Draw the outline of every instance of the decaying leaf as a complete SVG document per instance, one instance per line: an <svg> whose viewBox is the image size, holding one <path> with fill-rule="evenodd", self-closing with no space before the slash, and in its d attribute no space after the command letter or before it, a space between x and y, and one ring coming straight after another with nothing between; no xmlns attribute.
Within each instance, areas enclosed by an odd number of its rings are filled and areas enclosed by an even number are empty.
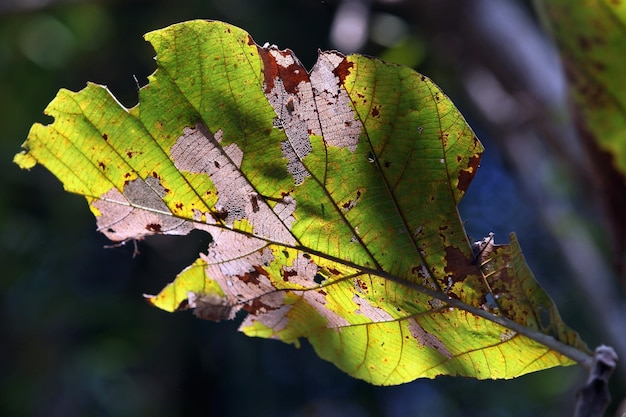
<svg viewBox="0 0 626 417"><path fill-rule="evenodd" d="M323 52L309 73L291 51L271 46L260 47L242 30L220 22L192 21L145 35L156 49L158 69L140 91L140 105L125 110L104 87L92 84L76 94L62 89L45 111L56 119L50 126L34 125L17 161L25 169L41 162L61 180L68 191L85 195L97 220L98 229L113 240L138 239L151 234L185 234L197 228L213 236L209 248L158 295L149 297L151 303L169 312L194 307L197 316L212 320L232 319L241 309L246 311L240 330L249 335L277 339L293 344L306 337L320 355L348 373L376 384L393 384L444 374L488 378L509 378L549 367L574 363L571 358L546 345L545 340L586 352L578 336L564 325L552 303L529 272L517 244L494 246L492 241L484 241L476 258L456 209L478 167L482 146L450 100L427 78L411 70L363 56Z"/></svg>

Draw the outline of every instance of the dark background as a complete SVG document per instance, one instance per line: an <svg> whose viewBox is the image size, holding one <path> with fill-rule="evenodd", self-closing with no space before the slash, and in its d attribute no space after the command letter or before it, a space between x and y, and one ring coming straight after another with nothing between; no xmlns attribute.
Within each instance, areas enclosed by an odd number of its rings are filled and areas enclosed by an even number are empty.
<svg viewBox="0 0 626 417"><path fill-rule="evenodd" d="M104 249L109 242L95 231L95 223L83 197L65 193L59 181L41 167L22 172L12 161L33 122L51 122L42 112L60 88L81 90L89 80L106 86L128 107L136 104L138 87L155 68L151 46L141 38L144 33L195 17L223 20L246 29L259 44L269 42L294 51L307 68L313 65L318 49L350 48L413 66L439 83L458 105L487 148L477 176L460 208L470 236L477 239L494 230L498 242L505 243L509 232L516 231L532 270L555 300L566 322L576 329L592 347L606 341L585 307L585 296L570 282L568 269L551 234L546 232L535 204L494 138L494 131L472 104L455 69L464 66L455 50L459 44L434 32L430 26L393 1L367 2L366 38L352 45L330 37L332 24L339 22L347 2L304 0L130 1L0 1L0 221L0 416L355 416L570 416L574 406L574 393L587 376L577 367L553 369L507 381L482 381L447 377L419 381L395 387L375 387L350 378L317 357L305 341L300 350L276 341L248 338L236 331L237 322L217 323L203 322L186 313L169 314L153 308L143 300L142 293L154 294L195 258L208 240L201 232L185 237L155 237L139 243L140 256L133 257L133 245ZM507 15L513 28L517 18L535 25L534 15L524 2L507 2L517 14ZM558 192L568 195L567 185L560 185L558 174L549 178ZM612 387L618 400L624 393L623 386Z"/></svg>

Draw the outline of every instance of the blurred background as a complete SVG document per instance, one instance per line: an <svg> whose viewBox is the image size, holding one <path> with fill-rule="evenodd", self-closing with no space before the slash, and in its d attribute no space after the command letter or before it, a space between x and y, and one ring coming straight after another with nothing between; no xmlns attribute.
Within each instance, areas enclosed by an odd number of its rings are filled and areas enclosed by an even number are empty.
<svg viewBox="0 0 626 417"><path fill-rule="evenodd" d="M595 250L601 258L609 251L602 213L579 193L587 184L571 177L572 158L560 158L559 145L579 154L565 108L566 87L556 53L528 3L520 0L420 1L388 0L195 0L179 1L0 0L0 266L0 416L318 416L322 417L415 416L571 416L576 391L584 382L586 373L577 367L553 369L508 381L483 381L445 377L393 387L375 387L349 377L317 357L305 342L299 350L276 341L248 338L236 331L237 323L204 323L187 313L167 314L148 305L141 294L155 294L206 247L208 240L201 232L184 237L153 237L139 243L140 255L133 257L133 245L104 249L109 242L95 231L95 223L83 197L65 193L60 183L41 167L25 172L11 162L34 122L50 123L42 111L60 89L81 90L88 80L106 85L127 108L137 103L137 89L155 69L154 52L141 35L180 21L199 18L222 20L246 29L260 45L266 42L292 49L309 69L315 61L318 48L369 54L412 67L434 79L455 102L487 148L480 169L460 208L468 233L475 241L493 231L498 243L507 243L509 231L516 231L530 267L558 306L564 319L592 348L602 343L619 345L590 300L590 293L575 277L597 266L587 255ZM626 391L623 369L614 376L612 414ZM574 253L566 249L573 242L579 245ZM570 235L581 228L583 237Z"/></svg>

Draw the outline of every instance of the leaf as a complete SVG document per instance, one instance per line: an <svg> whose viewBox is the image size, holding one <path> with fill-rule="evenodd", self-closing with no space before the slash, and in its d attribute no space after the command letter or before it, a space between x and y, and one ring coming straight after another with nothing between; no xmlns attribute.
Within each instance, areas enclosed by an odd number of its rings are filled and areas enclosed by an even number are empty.
<svg viewBox="0 0 626 417"><path fill-rule="evenodd" d="M443 374L490 378L508 378L586 358L587 347L562 322L551 300L534 280L513 237L511 244L495 246L489 238L477 245L483 250L475 258L456 208L478 167L482 146L453 104L429 79L409 69L363 56L322 52L309 74L290 50L257 46L246 32L221 22L191 21L146 34L156 51L158 69L140 91L140 105L125 110L104 87L92 84L76 94L62 89L45 111L56 120L48 126L35 124L16 162L26 169L40 162L62 180L67 191L86 195L100 231L116 242L156 234L185 234L197 228L213 236L208 250L149 302L169 312L193 307L197 316L212 320L232 319L241 310L247 312L240 328L245 334L296 343L306 337L320 355L351 375L376 384L390 385Z"/></svg>
<svg viewBox="0 0 626 417"><path fill-rule="evenodd" d="M593 139L601 149L609 153L614 167L626 178L626 93L623 79L626 72L626 60L622 59L626 37L623 29L626 25L626 4L609 0L587 0L580 2L572 2L565 0L544 0L540 2L547 22L552 28L563 57L564 64L572 89L574 101L577 105L579 127Z"/></svg>

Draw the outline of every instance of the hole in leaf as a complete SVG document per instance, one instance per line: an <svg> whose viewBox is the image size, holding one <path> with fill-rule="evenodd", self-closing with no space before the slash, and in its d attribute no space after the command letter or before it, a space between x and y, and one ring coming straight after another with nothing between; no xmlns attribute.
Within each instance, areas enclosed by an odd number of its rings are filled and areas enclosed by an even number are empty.
<svg viewBox="0 0 626 417"><path fill-rule="evenodd" d="M213 237L208 233L200 230L193 230L186 236L159 235L147 236L141 244L140 251L141 256L137 257L135 274L139 276L141 289L144 293L156 293L169 283L184 269L191 264L198 258L200 253L206 254Z"/></svg>

